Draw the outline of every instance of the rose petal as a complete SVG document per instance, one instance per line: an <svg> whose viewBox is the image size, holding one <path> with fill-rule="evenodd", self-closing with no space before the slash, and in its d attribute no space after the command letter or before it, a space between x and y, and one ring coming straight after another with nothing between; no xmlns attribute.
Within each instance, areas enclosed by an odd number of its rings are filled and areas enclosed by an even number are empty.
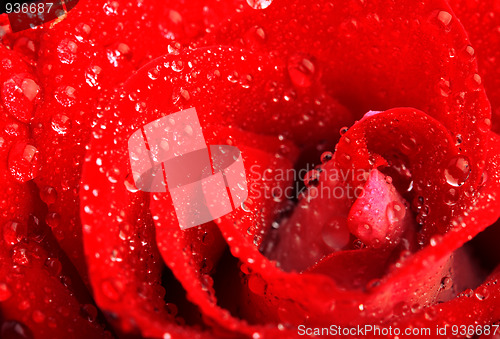
<svg viewBox="0 0 500 339"><path fill-rule="evenodd" d="M483 121L481 127L488 130L491 123L492 130L498 133L500 130L500 71L496 64L500 58L500 7L497 1L478 1L452 0L450 4L460 21L464 26L467 33L471 41L471 46L467 46L465 50L456 52L464 54L465 52L477 60L480 75L490 102L492 106L492 122Z"/></svg>

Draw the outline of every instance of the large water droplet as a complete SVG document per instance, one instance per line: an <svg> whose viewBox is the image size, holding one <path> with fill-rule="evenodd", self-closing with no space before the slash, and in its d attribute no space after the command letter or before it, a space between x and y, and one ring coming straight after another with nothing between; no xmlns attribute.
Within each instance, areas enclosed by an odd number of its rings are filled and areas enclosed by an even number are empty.
<svg viewBox="0 0 500 339"><path fill-rule="evenodd" d="M3 225L3 238L8 247L11 247L23 240L27 233L26 225L13 221L9 221Z"/></svg>
<svg viewBox="0 0 500 339"><path fill-rule="evenodd" d="M40 190L40 199L48 205L54 204L57 198L57 192L54 187L46 186Z"/></svg>
<svg viewBox="0 0 500 339"><path fill-rule="evenodd" d="M302 88L311 86L314 79L316 68L314 63L309 59L301 55L296 55L289 58L288 64L288 72L291 80L294 85Z"/></svg>
<svg viewBox="0 0 500 339"><path fill-rule="evenodd" d="M328 151L323 153L322 154L320 159L322 164L324 164L331 160L333 157L333 153Z"/></svg>
<svg viewBox="0 0 500 339"><path fill-rule="evenodd" d="M266 40L266 36L265 32L262 28L258 26L254 26L247 31L245 35L245 41L250 48L254 48L255 49L259 47L264 44Z"/></svg>
<svg viewBox="0 0 500 339"><path fill-rule="evenodd" d="M446 79L442 78L441 78L438 85L440 93L443 97L447 97L451 94L450 81Z"/></svg>
<svg viewBox="0 0 500 339"><path fill-rule="evenodd" d="M327 223L323 226L321 233L322 238L323 242L331 248L337 250L339 250L346 246L349 242L350 235L345 218L333 218Z"/></svg>
<svg viewBox="0 0 500 339"><path fill-rule="evenodd" d="M400 203L396 201L393 201L387 205L386 210L386 217L389 223L391 224L402 221L406 214L406 210L405 206Z"/></svg>
<svg viewBox="0 0 500 339"><path fill-rule="evenodd" d="M252 274L248 279L248 288L254 293L258 295L263 295L265 292L266 287L266 283L260 275L256 274Z"/></svg>
<svg viewBox="0 0 500 339"><path fill-rule="evenodd" d="M71 64L75 61L76 57L76 53L78 48L77 43L67 38L62 40L59 44L57 48L57 54L59 58L60 61L65 64Z"/></svg>
<svg viewBox="0 0 500 339"><path fill-rule="evenodd" d="M81 308L82 315L86 318L87 318L89 322L94 322L96 319L98 315L98 311L96 307L94 305L90 304L84 304Z"/></svg>
<svg viewBox="0 0 500 339"><path fill-rule="evenodd" d="M88 68L85 74L86 83L91 87L95 87L99 85L99 76L102 72L102 68L98 66L95 65Z"/></svg>
<svg viewBox="0 0 500 339"><path fill-rule="evenodd" d="M471 170L468 159L464 156L458 156L451 159L448 164L447 168L445 168L444 173L447 183L453 186L457 187L463 185L469 177Z"/></svg>
<svg viewBox="0 0 500 339"><path fill-rule="evenodd" d="M460 196L458 190L453 188L452 188L445 192L444 198L444 202L448 205L452 206L455 205L458 201Z"/></svg>
<svg viewBox="0 0 500 339"><path fill-rule="evenodd" d="M17 181L21 182L25 182L34 178L38 171L38 158L37 154L38 152L35 147L24 142L22 142L13 146L9 154L8 163L10 172Z"/></svg>
<svg viewBox="0 0 500 339"><path fill-rule="evenodd" d="M6 283L0 282L0 302L3 302L9 299L11 296L12 295L10 290Z"/></svg>
<svg viewBox="0 0 500 339"><path fill-rule="evenodd" d="M47 258L44 264L45 267L49 274L56 277L60 275L62 270L62 265L60 261L56 258Z"/></svg>
<svg viewBox="0 0 500 339"><path fill-rule="evenodd" d="M69 107L73 106L76 101L75 91L76 91L74 87L68 86L61 86L55 91L54 95L56 99L61 105L65 107Z"/></svg>
<svg viewBox="0 0 500 339"><path fill-rule="evenodd" d="M33 101L40 91L38 84L33 80L29 78L27 74L19 74L13 76L2 84L2 100L9 114L16 119L27 123L32 117L34 106Z"/></svg>
<svg viewBox="0 0 500 339"><path fill-rule="evenodd" d="M104 295L108 298L113 301L119 301L121 298L123 290L123 286L120 282L113 280L109 279L111 280L106 280L102 282L101 286L101 290Z"/></svg>
<svg viewBox="0 0 500 339"><path fill-rule="evenodd" d="M450 23L452 19L452 15L446 11L439 11L437 15L437 17L438 21L442 23L444 26L448 26Z"/></svg>
<svg viewBox="0 0 500 339"><path fill-rule="evenodd" d="M264 9L271 5L271 2L272 4L273 0L247 0L248 5L255 9L259 10L260 9Z"/></svg>
<svg viewBox="0 0 500 339"><path fill-rule="evenodd" d="M70 119L66 115L62 114L55 114L51 119L51 126L52 128L57 134L64 135L68 132L71 127L72 123Z"/></svg>
<svg viewBox="0 0 500 339"><path fill-rule="evenodd" d="M117 1L107 1L103 6L104 13L108 16L113 16L117 15L119 4Z"/></svg>

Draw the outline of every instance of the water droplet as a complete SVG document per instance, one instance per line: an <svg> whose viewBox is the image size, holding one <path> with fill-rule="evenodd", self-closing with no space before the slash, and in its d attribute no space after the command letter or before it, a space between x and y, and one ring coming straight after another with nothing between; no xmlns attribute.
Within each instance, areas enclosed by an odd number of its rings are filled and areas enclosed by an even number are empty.
<svg viewBox="0 0 500 339"><path fill-rule="evenodd" d="M482 286L484 287L479 287L476 291L475 295L478 300L482 301L488 299L490 295L490 293L486 286Z"/></svg>
<svg viewBox="0 0 500 339"><path fill-rule="evenodd" d="M12 294L8 287L6 283L0 282L0 302L3 302L7 300L11 297Z"/></svg>
<svg viewBox="0 0 500 339"><path fill-rule="evenodd" d="M103 6L104 13L108 16L112 16L117 15L117 12L119 7L119 3L116 1L107 1Z"/></svg>
<svg viewBox="0 0 500 339"><path fill-rule="evenodd" d="M261 10L259 9L264 9L271 5L271 2L272 4L273 0L247 0L248 5L254 9Z"/></svg>
<svg viewBox="0 0 500 339"><path fill-rule="evenodd" d="M453 158L449 161L448 165L444 172L445 177L448 184L457 187L463 185L469 177L471 170L468 159L464 156L458 156Z"/></svg>
<svg viewBox="0 0 500 339"><path fill-rule="evenodd" d="M35 147L24 142L22 142L13 146L10 151L8 161L9 169L11 173L16 180L20 182L25 182L30 180L34 178L38 171L38 158L37 154L38 152Z"/></svg>
<svg viewBox="0 0 500 339"><path fill-rule="evenodd" d="M248 46L252 48L257 48L265 43L266 39L266 34L262 27L254 26L247 31L245 35L245 40Z"/></svg>
<svg viewBox="0 0 500 339"><path fill-rule="evenodd" d="M45 220L48 226L52 228L52 229L57 228L60 224L61 218L59 214L55 212L52 212L47 214Z"/></svg>
<svg viewBox="0 0 500 339"><path fill-rule="evenodd" d="M322 153L322 154L320 159L322 164L324 164L331 160L333 157L333 153L331 152L326 152Z"/></svg>
<svg viewBox="0 0 500 339"><path fill-rule="evenodd" d="M129 173L126 177L124 181L124 184L127 190L131 193L135 193L140 190L136 187L134 178L133 173Z"/></svg>
<svg viewBox="0 0 500 339"><path fill-rule="evenodd" d="M24 266L29 264L29 259L27 250L22 243L20 243L13 247L12 254L12 259L15 264Z"/></svg>
<svg viewBox="0 0 500 339"><path fill-rule="evenodd" d="M344 248L349 243L350 235L345 218L332 218L329 222L325 224L322 228L321 234L323 242L331 248L337 250Z"/></svg>
<svg viewBox="0 0 500 339"><path fill-rule="evenodd" d="M45 267L49 274L53 276L59 276L61 273L62 269L62 265L60 261L56 258L47 258L44 264Z"/></svg>
<svg viewBox="0 0 500 339"><path fill-rule="evenodd" d="M439 11L437 17L437 18L444 26L448 26L450 23L452 19L452 15L449 13L445 11Z"/></svg>
<svg viewBox="0 0 500 339"><path fill-rule="evenodd" d="M259 274L253 274L249 276L248 281L248 288L254 293L258 295L264 295L267 284Z"/></svg>
<svg viewBox="0 0 500 339"><path fill-rule="evenodd" d="M98 314L98 310L97 309L94 305L90 304L83 304L81 308L81 312L83 317L87 318L89 322L94 322L97 318Z"/></svg>
<svg viewBox="0 0 500 339"><path fill-rule="evenodd" d="M94 87L98 86L99 82L98 78L102 71L102 68L98 66L95 65L90 67L86 70L85 76L86 82L90 87Z"/></svg>
<svg viewBox="0 0 500 339"><path fill-rule="evenodd" d="M171 69L176 72L181 72L184 68L184 63L181 61L179 60L175 60L171 62Z"/></svg>
<svg viewBox="0 0 500 339"><path fill-rule="evenodd" d="M49 186L44 186L40 191L40 199L48 205L54 204L57 198L57 192L54 188Z"/></svg>
<svg viewBox="0 0 500 339"><path fill-rule="evenodd" d="M33 310L32 318L35 323L40 323L44 322L45 318L45 314L39 310L35 310L34 312Z"/></svg>
<svg viewBox="0 0 500 339"><path fill-rule="evenodd" d="M432 247L434 247L441 243L443 238L442 237L441 235L435 235L430 238L429 242Z"/></svg>
<svg viewBox="0 0 500 339"><path fill-rule="evenodd" d="M320 173L318 170L314 169L309 171L308 171L304 177L304 184L309 187L310 186L314 186L318 184L319 182L320 177Z"/></svg>
<svg viewBox="0 0 500 339"><path fill-rule="evenodd" d="M491 128L491 121L489 118L485 118L478 121L478 129L483 133L488 133Z"/></svg>
<svg viewBox="0 0 500 339"><path fill-rule="evenodd" d="M178 314L178 308L176 304L172 303L166 303L165 306L165 308L170 315L175 316Z"/></svg>
<svg viewBox="0 0 500 339"><path fill-rule="evenodd" d="M75 90L76 89L70 86L61 86L55 91L54 95L56 99L62 106L66 107L70 107L74 105L76 101Z"/></svg>
<svg viewBox="0 0 500 339"><path fill-rule="evenodd" d="M57 48L57 54L59 58L60 61L65 64L71 64L75 61L76 57L76 53L78 48L77 44L73 41L67 38L62 40L59 44Z"/></svg>
<svg viewBox="0 0 500 339"><path fill-rule="evenodd" d="M440 93L443 97L447 97L451 94L450 81L443 78L441 78L439 82L439 89Z"/></svg>
<svg viewBox="0 0 500 339"><path fill-rule="evenodd" d="M465 52L469 58L474 56L475 54L474 48L472 46L468 45L467 47L466 45Z"/></svg>
<svg viewBox="0 0 500 339"><path fill-rule="evenodd" d="M152 80L157 80L159 76L159 72L158 69L154 68L148 71L148 77Z"/></svg>
<svg viewBox="0 0 500 339"><path fill-rule="evenodd" d="M108 298L113 301L117 301L121 300L121 298L123 290L123 286L120 282L113 280L109 279L111 280L104 280L101 284L101 290L104 295Z"/></svg>
<svg viewBox="0 0 500 339"><path fill-rule="evenodd" d="M3 225L2 234L3 232L3 238L8 247L11 247L23 240L27 234L27 230L26 226L20 223L13 221L9 221Z"/></svg>
<svg viewBox="0 0 500 339"><path fill-rule="evenodd" d="M345 126L341 128L339 132L342 137L349 129L349 128Z"/></svg>
<svg viewBox="0 0 500 339"><path fill-rule="evenodd" d="M130 223L126 222L123 222L119 224L119 238L124 241L128 239L134 235L134 229Z"/></svg>
<svg viewBox="0 0 500 339"><path fill-rule="evenodd" d="M467 78L466 82L469 89L469 90L474 91L479 91L481 87L482 81L481 77L479 74L475 74Z"/></svg>
<svg viewBox="0 0 500 339"><path fill-rule="evenodd" d="M58 134L63 135L65 135L71 127L72 123L70 119L66 115L62 114L55 114L51 119L51 126L54 131Z"/></svg>
<svg viewBox="0 0 500 339"><path fill-rule="evenodd" d="M33 101L40 91L38 84L33 80L29 78L27 74L18 74L13 76L2 84L2 100L9 114L16 119L27 123L32 117L34 106Z"/></svg>
<svg viewBox="0 0 500 339"><path fill-rule="evenodd" d="M458 201L460 197L459 193L457 189L452 188L445 192L444 198L444 202L448 205L452 206L455 205Z"/></svg>
<svg viewBox="0 0 500 339"><path fill-rule="evenodd" d="M301 55L296 55L289 58L288 64L288 70L289 76L292 82L296 87L300 87L302 88L311 86L314 79L315 73L315 64L309 59Z"/></svg>
<svg viewBox="0 0 500 339"><path fill-rule="evenodd" d="M387 205L386 210L386 217L389 223L391 224L399 222L403 220L406 214L406 208L400 203L396 201L392 201Z"/></svg>
<svg viewBox="0 0 500 339"><path fill-rule="evenodd" d="M416 153L418 150L418 145L417 141L414 137L410 135L404 134L405 135L401 135L400 144L402 153L408 155Z"/></svg>
<svg viewBox="0 0 500 339"><path fill-rule="evenodd" d="M89 36L91 31L91 27L88 24L84 23L79 23L75 28L75 38L79 41L81 42L82 41Z"/></svg>

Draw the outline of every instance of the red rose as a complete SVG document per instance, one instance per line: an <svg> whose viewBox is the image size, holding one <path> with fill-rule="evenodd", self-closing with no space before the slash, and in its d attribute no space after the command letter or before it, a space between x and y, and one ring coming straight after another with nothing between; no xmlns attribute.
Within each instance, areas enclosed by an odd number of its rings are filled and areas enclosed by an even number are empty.
<svg viewBox="0 0 500 339"><path fill-rule="evenodd" d="M247 1L175 1L80 1L64 18L14 34L2 14L0 52L1 118L0 153L1 160L0 337L87 338L134 336L167 338L200 337L299 337L307 334L399 337L410 333L456 338L500 334L499 257L494 245L499 238L500 146L500 87L497 60L500 56L500 8L495 1L359 1ZM196 108L207 143L239 147L244 162L249 195L244 204L222 218L181 231L169 193L145 193L136 188L128 159L127 139L145 124L190 107Z"/></svg>

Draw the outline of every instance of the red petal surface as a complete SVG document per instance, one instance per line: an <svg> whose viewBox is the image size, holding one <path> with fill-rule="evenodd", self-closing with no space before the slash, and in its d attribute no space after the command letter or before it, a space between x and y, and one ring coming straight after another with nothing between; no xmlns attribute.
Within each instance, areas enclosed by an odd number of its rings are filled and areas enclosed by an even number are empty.
<svg viewBox="0 0 500 339"><path fill-rule="evenodd" d="M450 132L453 137L461 140L462 153L470 159L471 182L478 182L484 166L484 140L489 129L491 110L485 95L474 58L467 52L470 44L464 30L445 1L397 2L390 1L362 2L356 0L334 3L324 0L312 5L308 2L277 0L264 10L243 13L229 20L207 43L215 41L268 52L285 62L294 62L297 55L305 55L308 61L314 60L315 77L334 98L340 98L345 105L359 117L369 110L383 110L395 107L414 107L425 112L442 123ZM255 30L266 38L257 47L243 37Z"/></svg>
<svg viewBox="0 0 500 339"><path fill-rule="evenodd" d="M467 51L470 54L477 60L480 74L489 99L492 106L492 128L497 134L500 130L500 70L497 64L500 59L500 5L497 1L491 0L482 1L478 0L449 0L450 4L460 21L464 26L472 45Z"/></svg>
<svg viewBox="0 0 500 339"><path fill-rule="evenodd" d="M87 274L84 259L82 255L81 226L78 214L78 191L85 146L89 138L91 127L95 125L95 119L111 109L106 103L114 93L113 89L129 77L132 72L153 58L179 48L201 34L217 21L219 16L229 15L239 6L237 1L223 8L216 0L206 3L202 1L190 2L188 7L184 1L175 1L165 4L161 11L157 10L156 1L149 0L137 2L80 1L67 18L50 29L44 28L39 44L37 69L45 92L43 107L37 110L34 126L34 135L42 166L36 182L41 191L50 190L56 192L56 198L48 202L50 212L60 219L55 231L59 242L85 279ZM146 30L149 36L143 36Z"/></svg>
<svg viewBox="0 0 500 339"><path fill-rule="evenodd" d="M0 278L0 308L3 320L0 327L0 336L4 337L24 335L28 338L54 338L68 336L77 338L106 337L101 321L97 317L97 311L80 279L69 262L59 249L55 240L51 237L50 230L39 218L44 212L39 207L40 203L35 197L36 191L31 183L25 183L32 178L32 166L26 167L29 162L26 158L32 160L36 151L29 140L30 134L27 125L14 119L2 105L0 109L0 176L2 183L0 194ZM20 69L25 72L27 68L19 59L15 52L6 51L4 47L0 46L4 69L1 75L14 73Z"/></svg>

